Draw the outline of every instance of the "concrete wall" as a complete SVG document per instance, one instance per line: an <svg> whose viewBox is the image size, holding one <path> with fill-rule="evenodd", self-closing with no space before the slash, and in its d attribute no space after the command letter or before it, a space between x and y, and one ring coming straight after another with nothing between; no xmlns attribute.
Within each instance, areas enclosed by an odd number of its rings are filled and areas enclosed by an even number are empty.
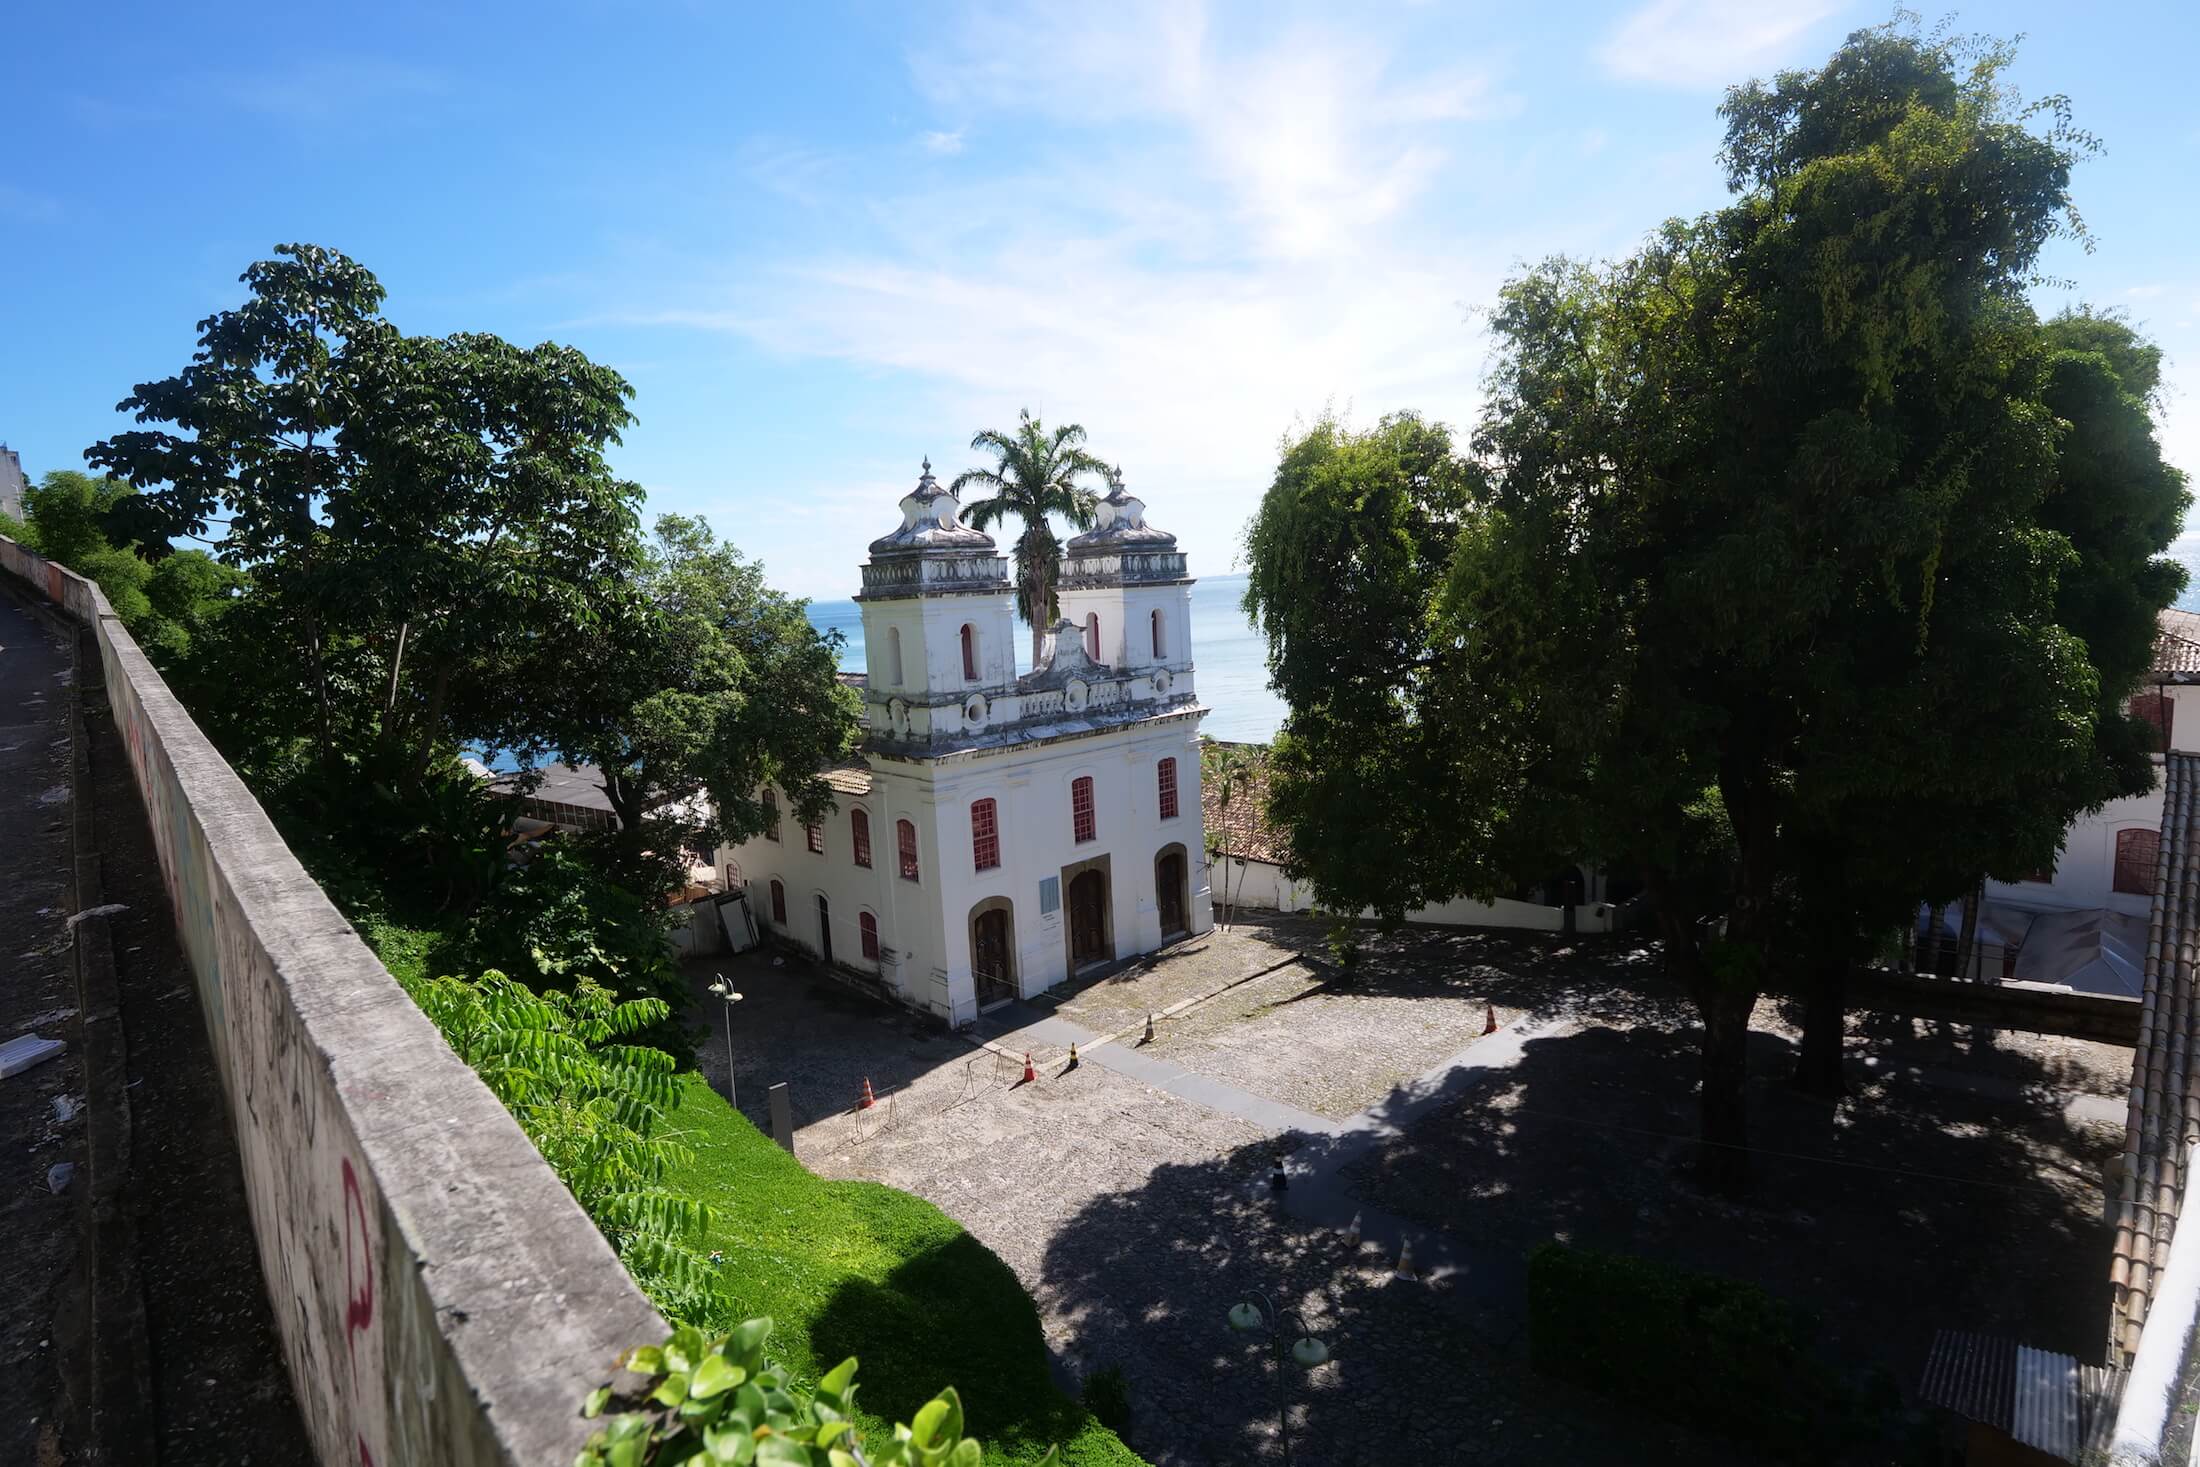
<svg viewBox="0 0 2200 1467"><path fill-rule="evenodd" d="M206 1016L238 1140L258 1250L296 1398L324 1465L568 1463L587 1434L576 1407L622 1348L661 1338L665 1328L597 1232L503 1108L450 1049L292 856L251 794L181 708L91 583L0 539L0 567L43 592L94 632L116 721L143 796L169 895Z"/></svg>

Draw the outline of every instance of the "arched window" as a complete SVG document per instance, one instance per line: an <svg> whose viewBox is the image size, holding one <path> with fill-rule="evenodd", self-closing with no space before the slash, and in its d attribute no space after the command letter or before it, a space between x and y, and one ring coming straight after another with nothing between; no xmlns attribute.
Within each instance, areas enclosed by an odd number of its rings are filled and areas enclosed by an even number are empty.
<svg viewBox="0 0 2200 1467"><path fill-rule="evenodd" d="M974 868L979 871L998 868L1000 864L1000 850L997 823L997 809L995 800L988 798L974 802L971 811Z"/></svg>
<svg viewBox="0 0 2200 1467"><path fill-rule="evenodd" d="M864 959L875 962L880 960L880 947L876 916L868 911L859 913L859 932L861 953Z"/></svg>
<svg viewBox="0 0 2200 1467"><path fill-rule="evenodd" d="M738 863L729 861L725 867L725 889L730 892L738 889L742 883L741 870Z"/></svg>
<svg viewBox="0 0 2200 1467"><path fill-rule="evenodd" d="M786 923L785 892L781 881L775 878L770 883L771 918L774 924L783 927Z"/></svg>
<svg viewBox="0 0 2200 1467"><path fill-rule="evenodd" d="M1097 612L1088 613L1085 629L1085 647L1088 658L1096 663L1100 661L1100 637L1099 620Z"/></svg>
<svg viewBox="0 0 2200 1467"><path fill-rule="evenodd" d="M978 680L976 638L974 627L966 623L961 626L960 641L964 680L974 682Z"/></svg>
<svg viewBox="0 0 2200 1467"><path fill-rule="evenodd" d="M901 687L905 683L901 638L899 628L889 627L887 633L887 678L890 686Z"/></svg>
<svg viewBox="0 0 2200 1467"><path fill-rule="evenodd" d="M779 809L775 791L768 788L762 792L762 802L765 812L765 834L768 840L780 841L779 816Z"/></svg>
<svg viewBox="0 0 2200 1467"><path fill-rule="evenodd" d="M1073 780L1071 789L1074 839L1078 844L1096 839L1096 822L1093 779L1087 775Z"/></svg>
<svg viewBox="0 0 2200 1467"><path fill-rule="evenodd" d="M872 859L868 816L866 811L857 808L850 811L850 831L854 865L869 869L872 865Z"/></svg>
<svg viewBox="0 0 2200 1467"><path fill-rule="evenodd" d="M916 830L911 822L905 819L897 822L897 835L900 875L904 880L917 881L919 877Z"/></svg>
<svg viewBox="0 0 2200 1467"><path fill-rule="evenodd" d="M1167 656L1163 612L1157 608L1150 612L1152 654L1155 660L1163 660Z"/></svg>
<svg viewBox="0 0 2200 1467"><path fill-rule="evenodd" d="M822 824L817 822L806 823L806 841L808 850L814 854L824 855L824 840Z"/></svg>
<svg viewBox="0 0 2200 1467"><path fill-rule="evenodd" d="M1179 804L1176 759L1171 757L1160 759L1157 765L1159 819L1175 819L1179 813Z"/></svg>
<svg viewBox="0 0 2200 1467"><path fill-rule="evenodd" d="M2117 832L2112 891L2150 897L2155 892L2159 845L2158 830L2140 827Z"/></svg>

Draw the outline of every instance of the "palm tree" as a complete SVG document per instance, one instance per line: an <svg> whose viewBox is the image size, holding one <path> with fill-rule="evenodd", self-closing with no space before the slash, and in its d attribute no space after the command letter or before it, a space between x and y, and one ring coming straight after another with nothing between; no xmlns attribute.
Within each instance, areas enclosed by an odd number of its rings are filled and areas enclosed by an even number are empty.
<svg viewBox="0 0 2200 1467"><path fill-rule="evenodd" d="M995 465L969 469L955 477L949 490L958 495L967 483L993 490L992 496L969 505L962 516L967 525L982 531L1013 516L1025 526L1014 549L1018 613L1032 629L1032 666L1040 662L1043 632L1059 614L1055 591L1060 545L1050 525L1050 517L1058 514L1082 530L1094 523L1096 495L1075 481L1085 473L1105 473L1105 465L1081 447L1087 435L1081 425L1066 424L1049 432L1027 409L1020 412L1018 428L1012 433L983 429L971 439L971 448L992 454Z"/></svg>

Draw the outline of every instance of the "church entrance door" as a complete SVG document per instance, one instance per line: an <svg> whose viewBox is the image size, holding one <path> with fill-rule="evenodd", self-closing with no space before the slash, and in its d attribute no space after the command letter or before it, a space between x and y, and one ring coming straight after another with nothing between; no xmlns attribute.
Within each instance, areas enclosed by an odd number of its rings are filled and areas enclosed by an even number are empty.
<svg viewBox="0 0 2200 1467"><path fill-rule="evenodd" d="M980 913L973 922L973 977L977 1003L981 1011L1013 1000L1017 995L1010 963L1011 940L1008 910L996 907Z"/></svg>
<svg viewBox="0 0 2200 1467"><path fill-rule="evenodd" d="M1156 863L1156 882L1161 931L1165 937L1179 935L1187 931L1185 880L1185 858L1181 850L1173 849L1158 856Z"/></svg>
<svg viewBox="0 0 2200 1467"><path fill-rule="evenodd" d="M1088 870L1076 876L1070 883L1067 904L1069 911L1072 967L1079 968L1105 960L1112 955L1108 945L1106 924L1107 880L1100 870Z"/></svg>

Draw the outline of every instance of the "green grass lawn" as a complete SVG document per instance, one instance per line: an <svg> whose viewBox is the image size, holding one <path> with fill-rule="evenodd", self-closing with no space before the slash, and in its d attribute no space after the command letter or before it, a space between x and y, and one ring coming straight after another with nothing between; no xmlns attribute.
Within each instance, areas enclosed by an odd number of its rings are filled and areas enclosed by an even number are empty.
<svg viewBox="0 0 2200 1467"><path fill-rule="evenodd" d="M807 1385L851 1354L859 1358L858 1386L867 1434L886 1434L949 1383L962 1395L969 1431L984 1440L988 1463L1033 1464L1057 1443L1070 1467L1130 1467L1143 1461L1053 1384L1034 1306L1008 1266L932 1204L882 1184L818 1179L724 1102L696 1073L682 1078L682 1099L672 1123L695 1153L694 1165L666 1179L670 1187L708 1204L719 1220L710 1246L721 1250L739 1314L774 1319L769 1353Z"/></svg>

